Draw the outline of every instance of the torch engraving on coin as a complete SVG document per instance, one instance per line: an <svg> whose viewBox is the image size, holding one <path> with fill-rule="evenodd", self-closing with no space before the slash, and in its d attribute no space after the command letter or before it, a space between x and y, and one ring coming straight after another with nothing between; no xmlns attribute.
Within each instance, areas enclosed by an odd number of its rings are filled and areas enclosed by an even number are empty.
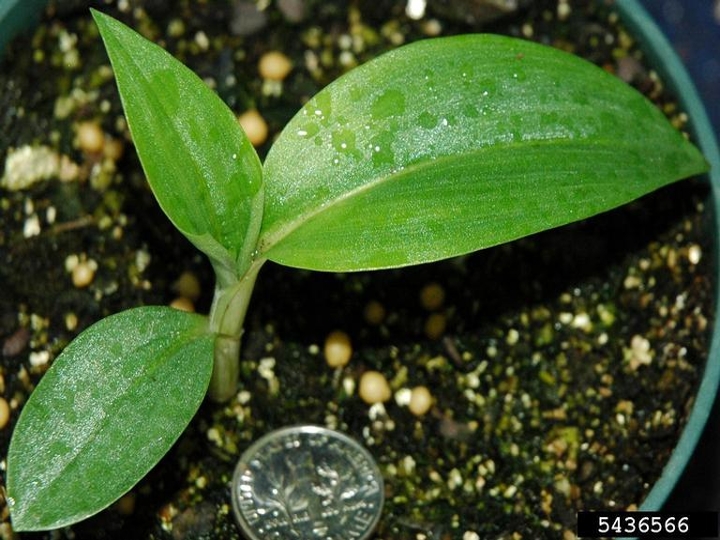
<svg viewBox="0 0 720 540"><path fill-rule="evenodd" d="M241 456L233 477L233 508L240 527L250 540L294 539L301 540L363 540L372 532L379 519L383 503L383 481L379 470L370 453L358 443L344 434L318 426L294 426L273 431L253 443Z"/></svg>

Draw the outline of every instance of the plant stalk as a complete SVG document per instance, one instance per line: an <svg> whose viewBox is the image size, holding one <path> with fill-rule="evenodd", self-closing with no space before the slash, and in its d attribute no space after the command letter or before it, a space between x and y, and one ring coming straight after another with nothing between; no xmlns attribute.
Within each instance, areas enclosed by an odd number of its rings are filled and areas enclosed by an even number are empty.
<svg viewBox="0 0 720 540"><path fill-rule="evenodd" d="M225 402L234 396L238 385L240 361L240 347L245 317L257 276L265 260L256 260L242 277L229 287L219 283L216 286L213 302L210 313L210 330L217 334L214 352L214 365L208 395L215 402Z"/></svg>

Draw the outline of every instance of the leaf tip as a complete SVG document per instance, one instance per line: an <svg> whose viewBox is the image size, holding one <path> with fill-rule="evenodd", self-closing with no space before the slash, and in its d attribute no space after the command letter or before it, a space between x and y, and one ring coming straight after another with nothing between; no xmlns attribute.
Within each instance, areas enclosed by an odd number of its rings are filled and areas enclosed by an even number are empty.
<svg viewBox="0 0 720 540"><path fill-rule="evenodd" d="M106 15L102 12L94 8L90 7L89 9L92 16L96 24L101 24L101 22L105 20L108 16Z"/></svg>

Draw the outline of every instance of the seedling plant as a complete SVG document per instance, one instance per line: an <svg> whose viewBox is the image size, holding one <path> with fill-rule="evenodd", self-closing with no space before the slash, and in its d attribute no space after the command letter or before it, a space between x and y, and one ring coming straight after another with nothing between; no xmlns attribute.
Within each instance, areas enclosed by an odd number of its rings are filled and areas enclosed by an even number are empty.
<svg viewBox="0 0 720 540"><path fill-rule="evenodd" d="M347 73L308 101L274 141L263 164L238 123L235 115L207 85L171 55L111 17L92 11L112 64L131 135L152 191L169 219L211 262L217 279L209 316L158 306L137 307L108 317L85 330L59 355L26 403L14 431L8 455L7 490L14 530L45 530L69 525L99 512L129 490L162 458L188 425L206 395L223 402L236 395L243 323L257 275L266 261L304 269L339 272L403 267L461 255L585 218L615 208L670 183L708 170L701 153L642 95L602 69L565 52L522 40L492 35L469 35L425 40L393 50Z"/></svg>

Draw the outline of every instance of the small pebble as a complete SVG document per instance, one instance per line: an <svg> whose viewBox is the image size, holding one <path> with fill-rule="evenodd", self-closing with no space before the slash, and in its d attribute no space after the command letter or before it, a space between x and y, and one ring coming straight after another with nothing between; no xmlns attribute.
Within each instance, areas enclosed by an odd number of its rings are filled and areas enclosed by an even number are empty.
<svg viewBox="0 0 720 540"><path fill-rule="evenodd" d="M199 280L195 274L189 271L184 271L173 284L173 290L182 297L195 301L200 297L201 291L201 286Z"/></svg>
<svg viewBox="0 0 720 540"><path fill-rule="evenodd" d="M121 515L128 516L133 514L135 510L136 497L134 493L131 492L126 494L119 499L116 503L116 508Z"/></svg>
<svg viewBox="0 0 720 540"><path fill-rule="evenodd" d="M616 66L616 75L626 83L631 83L643 74L643 68L641 63L637 59L629 56L618 58Z"/></svg>
<svg viewBox="0 0 720 540"><path fill-rule="evenodd" d="M418 386L413 388L411 394L408 406L409 410L416 416L421 416L427 413L431 408L433 401L432 395L426 386Z"/></svg>
<svg viewBox="0 0 720 540"><path fill-rule="evenodd" d="M8 425L10 418L10 408L8 403L5 398L0 397L0 429L4 428Z"/></svg>
<svg viewBox="0 0 720 540"><path fill-rule="evenodd" d="M77 143L79 148L84 152L93 154L101 152L103 150L105 139L104 134L99 124L93 121L81 122L77 127Z"/></svg>
<svg viewBox="0 0 720 540"><path fill-rule="evenodd" d="M702 256L702 250L699 245L693 244L688 249L688 258L689 262L693 265L697 265L700 261Z"/></svg>
<svg viewBox="0 0 720 540"><path fill-rule="evenodd" d="M209 39L204 31L200 31L195 34L195 43L197 44L201 51L206 51L209 49L210 43Z"/></svg>
<svg viewBox="0 0 720 540"><path fill-rule="evenodd" d="M23 229L23 238L29 238L39 235L41 231L40 219L35 213L27 218L24 224Z"/></svg>
<svg viewBox="0 0 720 540"><path fill-rule="evenodd" d="M23 326L19 328L4 340L2 350L2 354L9 357L18 355L25 349L30 340L31 335L29 329Z"/></svg>
<svg viewBox="0 0 720 540"><path fill-rule="evenodd" d="M77 329L79 321L77 316L74 312L69 312L64 316L66 330L73 331Z"/></svg>
<svg viewBox="0 0 720 540"><path fill-rule="evenodd" d="M234 35L243 36L249 36L259 31L265 27L267 23L267 16L265 12L259 9L255 2L249 1L233 2L234 6L232 19L230 21L230 30Z"/></svg>
<svg viewBox="0 0 720 540"><path fill-rule="evenodd" d="M431 313L428 317L425 323L424 331L428 338L434 340L439 339L444 333L446 328L447 322L446 316L441 313Z"/></svg>
<svg viewBox="0 0 720 540"><path fill-rule="evenodd" d="M184 21L180 18L172 19L168 24L167 31L170 36L174 38L178 38L182 37L185 32L185 25Z"/></svg>
<svg viewBox="0 0 720 540"><path fill-rule="evenodd" d="M286 55L278 51L271 51L262 55L259 61L258 68L260 76L265 79L276 81L281 81L285 79L292 69L292 63Z"/></svg>
<svg viewBox="0 0 720 540"><path fill-rule="evenodd" d="M441 34L443 29L442 25L438 19L433 18L425 21L422 25L422 32L426 35L430 37L436 37Z"/></svg>
<svg viewBox="0 0 720 540"><path fill-rule="evenodd" d="M277 4L279 9L287 21L294 24L302 21L305 16L305 0L278 0Z"/></svg>
<svg viewBox="0 0 720 540"><path fill-rule="evenodd" d="M420 294L420 302L423 308L429 311L433 311L439 309L443 305L445 298L445 292L442 286L435 282L429 283L422 288Z"/></svg>
<svg viewBox="0 0 720 540"><path fill-rule="evenodd" d="M371 325L376 326L382 323L386 315L384 306L380 302L373 300L368 303L365 307L364 312L364 317L367 323Z"/></svg>
<svg viewBox="0 0 720 540"><path fill-rule="evenodd" d="M376 371L367 371L361 376L358 393L362 400L371 405L384 402L390 399L391 395L391 390L388 382L384 375Z"/></svg>
<svg viewBox="0 0 720 540"><path fill-rule="evenodd" d="M567 20L571 13L572 9L567 0L561 0L558 4L557 11L557 15L559 20L563 21Z"/></svg>
<svg viewBox="0 0 720 540"><path fill-rule="evenodd" d="M422 19L425 15L427 4L427 0L408 0L405 11L407 17L413 20L418 20Z"/></svg>
<svg viewBox="0 0 720 540"><path fill-rule="evenodd" d="M35 367L39 367L47 365L50 360L50 353L47 351L34 351L29 354L28 359L31 366Z"/></svg>
<svg viewBox="0 0 720 540"><path fill-rule="evenodd" d="M169 305L171 307L178 310L188 312L195 312L195 308L193 302L188 298L180 296L174 299Z"/></svg>
<svg viewBox="0 0 720 540"><path fill-rule="evenodd" d="M408 406L410 402L412 395L412 390L408 388L399 388L394 394L394 398L396 403L400 406Z"/></svg>
<svg viewBox="0 0 720 540"><path fill-rule="evenodd" d="M16 191L26 189L35 183L57 175L60 167L60 156L51 148L45 146L35 147L27 145L7 152L3 176L0 179L0 186L12 191Z"/></svg>
<svg viewBox="0 0 720 540"><path fill-rule="evenodd" d="M72 279L73 285L77 288L83 288L89 286L94 279L97 268L97 263L92 260L85 260L77 263L72 270Z"/></svg>
<svg viewBox="0 0 720 540"><path fill-rule="evenodd" d="M267 123L265 120L256 109L251 109L239 115L238 120L252 145L256 147L262 145L267 139L269 131Z"/></svg>
<svg viewBox="0 0 720 540"><path fill-rule="evenodd" d="M118 161L122 156L124 152L124 144L121 139L106 137L103 148L103 155L107 158L114 162Z"/></svg>
<svg viewBox="0 0 720 540"><path fill-rule="evenodd" d="M350 360L352 353L352 347L349 336L344 331L333 331L326 337L324 348L324 355L327 363L330 367L335 368L344 367Z"/></svg>

